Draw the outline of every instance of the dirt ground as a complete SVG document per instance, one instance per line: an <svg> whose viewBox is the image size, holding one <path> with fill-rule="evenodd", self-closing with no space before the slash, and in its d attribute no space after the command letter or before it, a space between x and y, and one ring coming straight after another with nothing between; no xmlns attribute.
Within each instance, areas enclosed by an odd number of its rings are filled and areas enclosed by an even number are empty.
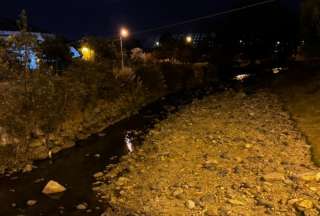
<svg viewBox="0 0 320 216"><path fill-rule="evenodd" d="M157 216L228 215L232 216L281 215L287 216L296 215L320 215L319 201L320 189L320 170L311 162L310 148L304 137L297 129L289 114L283 110L283 105L276 96L267 91L260 91L252 95L230 91L222 94L213 95L182 108L178 113L173 114L167 119L158 123L149 133L143 145L130 154L122 158L119 164L108 166L105 171L95 175L97 181L93 188L109 207L104 215L144 215Z"/></svg>

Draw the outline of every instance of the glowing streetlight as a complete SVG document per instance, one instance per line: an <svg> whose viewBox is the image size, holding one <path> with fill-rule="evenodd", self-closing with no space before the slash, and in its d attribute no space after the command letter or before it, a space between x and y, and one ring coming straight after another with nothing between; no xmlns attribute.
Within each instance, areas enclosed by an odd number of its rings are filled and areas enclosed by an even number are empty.
<svg viewBox="0 0 320 216"><path fill-rule="evenodd" d="M125 28L121 28L120 31L120 38L121 54L122 58L121 65L123 71L124 68L124 60L123 45L123 38L127 38L129 35L129 30Z"/></svg>
<svg viewBox="0 0 320 216"><path fill-rule="evenodd" d="M186 37L186 41L188 44L192 43L193 39L192 40L192 36L188 36Z"/></svg>
<svg viewBox="0 0 320 216"><path fill-rule="evenodd" d="M120 32L120 36L123 38L127 38L129 36L129 32L128 29L124 28L121 28Z"/></svg>

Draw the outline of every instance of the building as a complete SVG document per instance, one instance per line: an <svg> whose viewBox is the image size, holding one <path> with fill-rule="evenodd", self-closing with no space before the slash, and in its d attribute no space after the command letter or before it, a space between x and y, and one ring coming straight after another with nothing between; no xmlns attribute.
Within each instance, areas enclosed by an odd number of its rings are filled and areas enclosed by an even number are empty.
<svg viewBox="0 0 320 216"><path fill-rule="evenodd" d="M11 37L14 36L19 35L20 33L19 29L15 21L8 19L4 18L0 18L0 39L2 39L6 40ZM43 42L48 38L52 38L56 37L55 35L33 27L30 27L30 33L37 39L38 43L42 43ZM38 58L35 53L35 52L31 51L29 62L29 68L32 69L37 69L38 67ZM72 46L70 46L70 53L73 58L78 58L81 56L78 50ZM26 51L22 50L17 50L13 52L16 52L22 55Z"/></svg>

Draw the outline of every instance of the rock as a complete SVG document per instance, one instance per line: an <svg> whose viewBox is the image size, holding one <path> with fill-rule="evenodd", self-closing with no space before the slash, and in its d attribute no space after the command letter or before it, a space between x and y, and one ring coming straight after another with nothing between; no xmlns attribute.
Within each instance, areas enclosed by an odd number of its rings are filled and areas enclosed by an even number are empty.
<svg viewBox="0 0 320 216"><path fill-rule="evenodd" d="M320 181L320 171L319 173L315 172L309 172L307 173L301 174L297 176L300 179L304 181L310 182L311 181Z"/></svg>
<svg viewBox="0 0 320 216"><path fill-rule="evenodd" d="M303 211L307 209L312 209L314 205L312 201L310 200L305 199L300 201L299 201L294 204L297 209L301 211Z"/></svg>
<svg viewBox="0 0 320 216"><path fill-rule="evenodd" d="M37 201L35 200L28 200L27 203L28 206L33 206L37 204Z"/></svg>
<svg viewBox="0 0 320 216"><path fill-rule="evenodd" d="M28 164L24 167L22 172L24 173L31 172L33 168L34 167L30 164Z"/></svg>
<svg viewBox="0 0 320 216"><path fill-rule="evenodd" d="M207 216L218 216L219 215L218 210L217 208L209 207L208 208L205 214Z"/></svg>
<svg viewBox="0 0 320 216"><path fill-rule="evenodd" d="M29 145L29 147L34 148L35 148L39 147L43 145L43 142L39 139L35 139L37 140L33 140Z"/></svg>
<svg viewBox="0 0 320 216"><path fill-rule="evenodd" d="M104 174L103 172L99 172L94 174L94 178L99 178L105 175Z"/></svg>
<svg viewBox="0 0 320 216"><path fill-rule="evenodd" d="M78 205L75 207L79 210L86 210L88 208L88 204L86 203L82 203Z"/></svg>
<svg viewBox="0 0 320 216"><path fill-rule="evenodd" d="M50 181L49 181L42 191L42 193L48 195L52 194L61 193L65 191L66 189L66 188L57 182L52 180Z"/></svg>
<svg viewBox="0 0 320 216"><path fill-rule="evenodd" d="M252 148L252 144L245 144L245 148L250 149L248 148Z"/></svg>
<svg viewBox="0 0 320 216"><path fill-rule="evenodd" d="M187 200L185 204L188 209L192 209L195 208L195 204L192 200L188 200L188 202Z"/></svg>
<svg viewBox="0 0 320 216"><path fill-rule="evenodd" d="M275 172L274 173L270 173L263 176L262 179L266 181L281 181L285 180L284 174Z"/></svg>
<svg viewBox="0 0 320 216"><path fill-rule="evenodd" d="M267 208L273 208L274 206L272 202L267 200L261 199L257 199L257 205L264 206Z"/></svg>
<svg viewBox="0 0 320 216"><path fill-rule="evenodd" d="M180 188L176 189L173 193L173 196L178 197L179 196L184 192L182 188Z"/></svg>
<svg viewBox="0 0 320 216"><path fill-rule="evenodd" d="M46 180L44 178L40 178L38 179L37 179L33 182L36 183L40 183Z"/></svg>
<svg viewBox="0 0 320 216"><path fill-rule="evenodd" d="M233 199L228 199L228 201L230 204L237 205L242 205L240 206L245 205L245 203L239 200Z"/></svg>
<svg viewBox="0 0 320 216"><path fill-rule="evenodd" d="M126 184L129 180L130 179L123 177L121 177L117 180L116 185L118 186L122 186Z"/></svg>

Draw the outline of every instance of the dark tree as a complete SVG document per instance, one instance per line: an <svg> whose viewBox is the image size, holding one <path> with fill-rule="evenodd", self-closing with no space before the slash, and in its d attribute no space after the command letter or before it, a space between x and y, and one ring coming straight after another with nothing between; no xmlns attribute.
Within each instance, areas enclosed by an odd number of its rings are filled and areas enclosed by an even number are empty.
<svg viewBox="0 0 320 216"><path fill-rule="evenodd" d="M71 63L72 59L69 46L68 45L64 39L60 37L48 37L40 46L41 51L43 60L46 64L53 67L56 72L61 71L70 63Z"/></svg>

